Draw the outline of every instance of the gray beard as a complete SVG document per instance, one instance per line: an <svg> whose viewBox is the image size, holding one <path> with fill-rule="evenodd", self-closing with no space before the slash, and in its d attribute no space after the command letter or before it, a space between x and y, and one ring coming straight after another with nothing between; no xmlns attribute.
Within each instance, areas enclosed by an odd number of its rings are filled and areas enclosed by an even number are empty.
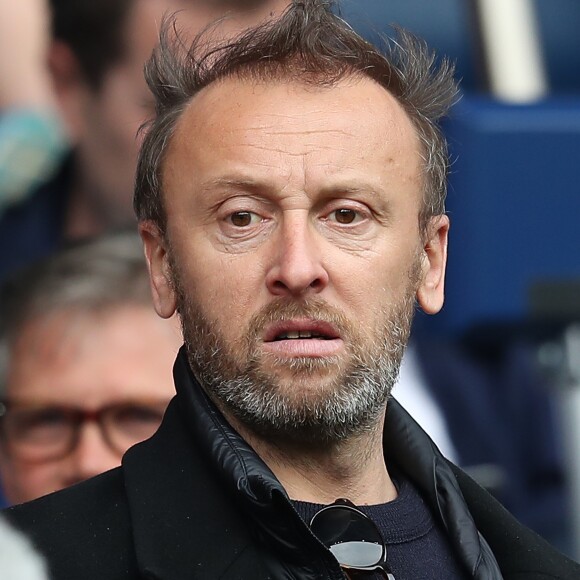
<svg viewBox="0 0 580 580"><path fill-rule="evenodd" d="M389 309L380 311L374 340L366 339L366 345L361 335L344 316L318 300L273 302L253 318L236 355L215 330L216 324L206 318L197 302L186 298L174 270L174 282L185 343L191 368L211 399L226 415L230 413L246 427L256 434L279 445L295 445L317 447L339 442L375 429L398 377L401 360L408 340L414 308L414 291L409 290L403 300ZM339 330L347 349L348 357L302 358L280 361L270 358L274 365L282 365L292 374L292 389L284 388L276 376L262 370L258 348L260 331L270 322L294 318L298 316L330 322ZM336 374L336 364L344 368ZM313 386L316 376L321 384ZM307 383L309 388L301 388L301 383ZM327 377L334 370L335 377Z"/></svg>

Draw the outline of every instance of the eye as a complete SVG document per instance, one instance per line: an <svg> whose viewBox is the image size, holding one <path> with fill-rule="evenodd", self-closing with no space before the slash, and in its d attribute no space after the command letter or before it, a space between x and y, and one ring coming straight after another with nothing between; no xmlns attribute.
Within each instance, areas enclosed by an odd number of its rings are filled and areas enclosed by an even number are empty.
<svg viewBox="0 0 580 580"><path fill-rule="evenodd" d="M15 438L28 441L43 441L52 440L61 436L63 432L67 430L74 421L68 413L57 408L40 409L15 411L7 417L11 420L7 422L8 430L13 434Z"/></svg>
<svg viewBox="0 0 580 580"><path fill-rule="evenodd" d="M67 417L64 412L56 408L48 408L22 415L20 419L22 425L28 428L34 429L43 428L54 428L55 426L59 427L63 424L67 422Z"/></svg>
<svg viewBox="0 0 580 580"><path fill-rule="evenodd" d="M240 211L230 214L227 219L230 223L236 227L243 228L260 222L262 219L259 215L252 212L246 211Z"/></svg>
<svg viewBox="0 0 580 580"><path fill-rule="evenodd" d="M110 408L107 414L104 418L106 427L110 430L112 436L135 442L148 438L156 431L162 420L165 407L149 407L129 404Z"/></svg>
<svg viewBox="0 0 580 580"><path fill-rule="evenodd" d="M341 208L336 210L335 210L329 214L329 219L343 225L349 225L359 221L363 218L358 211L348 208Z"/></svg>

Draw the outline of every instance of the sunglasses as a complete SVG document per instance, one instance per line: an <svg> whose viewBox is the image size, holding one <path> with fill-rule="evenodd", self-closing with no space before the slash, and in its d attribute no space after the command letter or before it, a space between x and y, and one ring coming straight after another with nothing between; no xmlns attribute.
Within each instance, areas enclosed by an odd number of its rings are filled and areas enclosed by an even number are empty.
<svg viewBox="0 0 580 580"><path fill-rule="evenodd" d="M328 548L337 560L348 578L369 577L377 574L389 580L396 580L386 564L386 546L378 528L372 520L347 499L338 499L333 503L323 508L314 515L310 523L310 527L315 536Z"/></svg>

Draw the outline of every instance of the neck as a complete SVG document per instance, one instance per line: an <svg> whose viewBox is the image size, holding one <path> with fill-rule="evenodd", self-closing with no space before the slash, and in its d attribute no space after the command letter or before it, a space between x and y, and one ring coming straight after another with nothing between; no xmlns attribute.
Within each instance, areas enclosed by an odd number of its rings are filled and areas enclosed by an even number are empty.
<svg viewBox="0 0 580 580"><path fill-rule="evenodd" d="M310 446L275 443L271 440L259 436L231 417L227 419L252 447L272 471L284 487L291 499L322 504L330 504L338 498L347 498L359 505L368 505L385 503L394 499L397 494L384 460L382 440L383 413L374 428L340 443L329 444L320 449Z"/></svg>

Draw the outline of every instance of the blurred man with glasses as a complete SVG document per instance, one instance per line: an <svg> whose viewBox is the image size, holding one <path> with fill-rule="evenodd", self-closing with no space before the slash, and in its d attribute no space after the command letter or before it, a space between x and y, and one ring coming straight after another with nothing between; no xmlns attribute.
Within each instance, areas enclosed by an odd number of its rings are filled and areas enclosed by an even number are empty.
<svg viewBox="0 0 580 580"><path fill-rule="evenodd" d="M119 233L74 246L30 268L5 285L1 298L0 363L0 475L6 497L12 504L27 501L73 484L119 465L122 455L130 446L152 435L158 427L172 392L171 365L180 344L178 328L157 318L152 308L146 267L136 233Z"/></svg>

